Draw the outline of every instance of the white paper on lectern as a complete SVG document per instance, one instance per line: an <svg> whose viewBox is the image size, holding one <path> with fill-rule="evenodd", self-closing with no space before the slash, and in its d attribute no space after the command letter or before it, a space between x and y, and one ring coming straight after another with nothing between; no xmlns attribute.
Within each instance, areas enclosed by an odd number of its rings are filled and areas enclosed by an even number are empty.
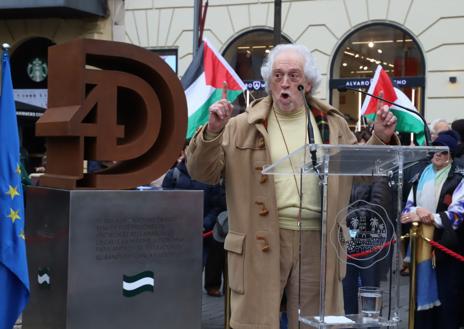
<svg viewBox="0 0 464 329"><path fill-rule="evenodd" d="M329 324L351 324L356 322L344 316L325 316L324 319L324 323ZM320 321L320 317L318 316L313 317L318 321Z"/></svg>

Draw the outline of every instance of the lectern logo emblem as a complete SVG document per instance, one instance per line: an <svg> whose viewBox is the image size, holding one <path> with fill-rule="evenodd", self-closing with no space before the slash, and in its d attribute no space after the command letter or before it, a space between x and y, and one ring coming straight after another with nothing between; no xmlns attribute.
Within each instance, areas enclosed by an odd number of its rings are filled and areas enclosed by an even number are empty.
<svg viewBox="0 0 464 329"><path fill-rule="evenodd" d="M47 170L39 183L43 186L71 189L78 188L121 189L130 188L149 183L164 174L176 160L185 143L187 120L187 108L184 91L178 78L164 61L154 53L139 47L129 44L99 40L76 40L69 43L53 46L49 50L48 109L38 121L36 127L36 135L47 137ZM84 174L83 160L104 162L110 164L109 168L98 172Z"/></svg>
<svg viewBox="0 0 464 329"><path fill-rule="evenodd" d="M335 249L339 261L352 265L361 269L369 268L374 266L380 262L393 252L394 243L396 242L395 227L390 219L386 210L383 206L362 200L357 200L349 205L337 215L336 222L330 231L330 241L331 247Z"/></svg>
<svg viewBox="0 0 464 329"><path fill-rule="evenodd" d="M149 291L154 292L154 273L151 271L145 271L132 276L123 275L123 295L126 297L133 297L145 291Z"/></svg>

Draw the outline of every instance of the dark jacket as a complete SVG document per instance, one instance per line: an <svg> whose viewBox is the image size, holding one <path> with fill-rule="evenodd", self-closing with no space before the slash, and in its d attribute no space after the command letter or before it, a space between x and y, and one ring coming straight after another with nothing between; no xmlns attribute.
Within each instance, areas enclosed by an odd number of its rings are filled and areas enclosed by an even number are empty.
<svg viewBox="0 0 464 329"><path fill-rule="evenodd" d="M347 217L347 226L350 231L351 243L347 243L347 253L350 255L370 250L383 244L391 240L396 227L395 220L394 193L387 183L387 179L383 177L376 177L372 180L361 184L353 184L350 200L350 205ZM356 263L361 259L363 267L375 263L382 259L386 260L375 267L377 273L382 274L388 267L388 259L384 257L392 251L387 247L377 251L369 256L356 257L348 261Z"/></svg>
<svg viewBox="0 0 464 329"><path fill-rule="evenodd" d="M187 170L185 160L169 170L164 179L162 185L163 189L194 190L200 190L204 191L204 209L203 226L205 231L209 231L212 230L217 219L217 215L226 209L225 196L225 191L222 184L212 185L205 184L192 179Z"/></svg>

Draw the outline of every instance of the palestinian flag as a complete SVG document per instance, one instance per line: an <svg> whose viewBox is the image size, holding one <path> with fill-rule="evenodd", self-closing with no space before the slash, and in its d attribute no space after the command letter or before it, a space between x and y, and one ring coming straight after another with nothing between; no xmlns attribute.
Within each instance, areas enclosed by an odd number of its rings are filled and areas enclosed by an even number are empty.
<svg viewBox="0 0 464 329"><path fill-rule="evenodd" d="M191 138L198 127L206 123L209 117L209 107L215 102L221 99L224 82L227 82L227 99L232 102L246 89L245 85L223 57L218 53L206 39L204 39L191 63L183 76L181 81L185 91L188 105L188 121L187 138Z"/></svg>
<svg viewBox="0 0 464 329"><path fill-rule="evenodd" d="M376 96L381 97L388 101L401 105L418 113L418 111L407 96L400 90L394 87L392 82L387 73L383 69L379 64L370 85L368 92ZM390 106L390 110L397 118L397 123L396 130L400 132L415 133L418 144L424 145L425 143L424 123L420 115L396 106L385 103ZM377 104L378 100L369 96L366 96L361 109L361 115L365 116L371 123L375 120Z"/></svg>

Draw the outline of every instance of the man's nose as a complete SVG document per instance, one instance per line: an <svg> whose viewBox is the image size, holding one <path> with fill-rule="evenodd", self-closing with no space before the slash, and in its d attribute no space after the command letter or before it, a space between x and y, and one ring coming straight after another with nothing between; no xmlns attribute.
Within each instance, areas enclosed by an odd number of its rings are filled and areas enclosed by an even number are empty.
<svg viewBox="0 0 464 329"><path fill-rule="evenodd" d="M282 87L287 86L285 87L290 86L290 81L289 76L285 74L282 79L281 84Z"/></svg>

